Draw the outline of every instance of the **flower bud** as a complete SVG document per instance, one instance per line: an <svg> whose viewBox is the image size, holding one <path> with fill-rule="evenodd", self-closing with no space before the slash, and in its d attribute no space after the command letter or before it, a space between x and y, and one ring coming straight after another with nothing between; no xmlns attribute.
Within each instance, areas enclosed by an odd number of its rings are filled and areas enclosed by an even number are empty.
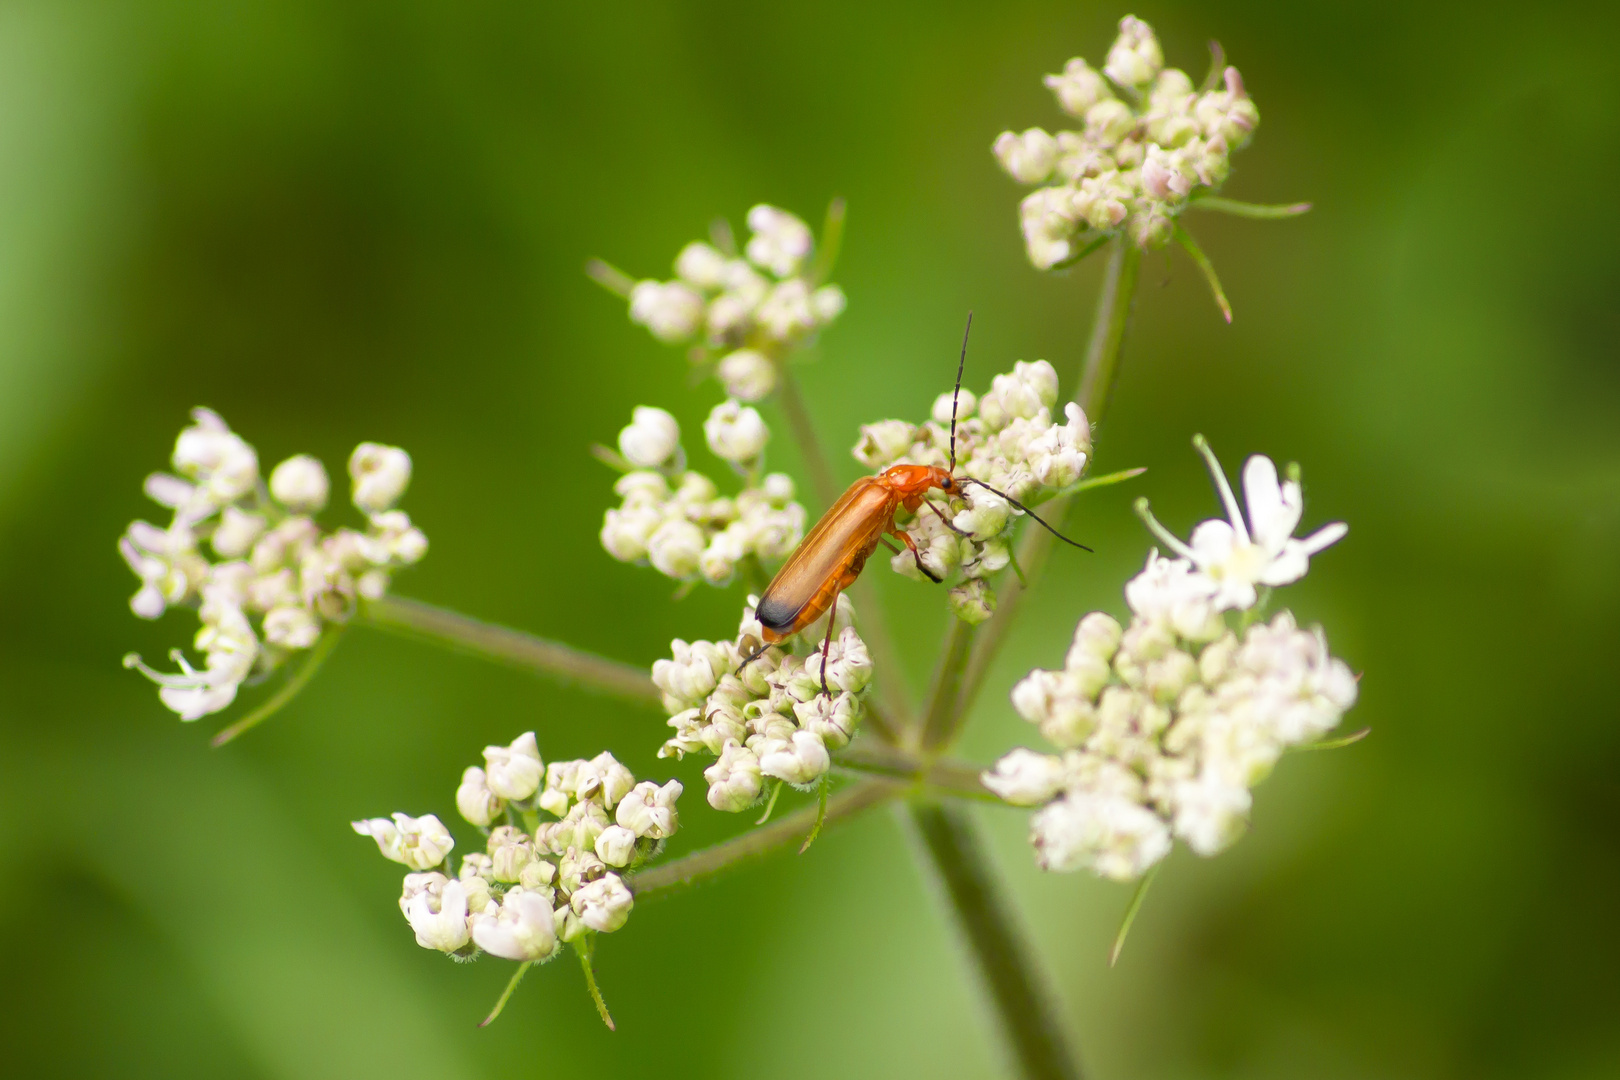
<svg viewBox="0 0 1620 1080"><path fill-rule="evenodd" d="M618 444L621 454L632 464L639 468L652 469L663 465L675 455L679 448L679 427L674 417L665 410L647 406L637 406L633 411L631 424L622 429L618 437Z"/></svg>
<svg viewBox="0 0 1620 1080"><path fill-rule="evenodd" d="M172 462L177 471L197 481L197 495L214 505L225 505L243 497L252 490L258 478L257 456L253 448L231 430L216 413L203 407L192 410L193 426L182 431L176 441Z"/></svg>
<svg viewBox="0 0 1620 1080"><path fill-rule="evenodd" d="M329 494L329 480L323 464L311 455L295 455L278 464L271 474L269 485L272 496L280 503L296 513L316 513L325 507Z"/></svg>
<svg viewBox="0 0 1620 1080"><path fill-rule="evenodd" d="M1026 451L1031 470L1039 482L1048 487L1062 489L1078 482L1086 466L1091 445L1090 425L1079 405L1069 402L1065 407L1068 424L1054 425L1028 444Z"/></svg>
<svg viewBox="0 0 1620 1080"><path fill-rule="evenodd" d="M983 623L993 615L996 605L996 595L985 579L973 579L948 591L948 603L952 612L958 619L971 624Z"/></svg>
<svg viewBox="0 0 1620 1080"><path fill-rule="evenodd" d="M1142 250L1154 250L1167 244L1174 234L1175 223L1173 219L1161 210L1149 208L1131 218L1131 239Z"/></svg>
<svg viewBox="0 0 1620 1080"><path fill-rule="evenodd" d="M647 540L648 561L660 572L673 579L684 580L692 577L699 571L702 555L707 546L701 528L681 518L672 518L664 522Z"/></svg>
<svg viewBox="0 0 1620 1080"><path fill-rule="evenodd" d="M508 891L497 908L488 909L472 918L471 935L474 942L484 951L501 958L518 961L543 960L556 951L557 945L552 908L539 893L518 888Z"/></svg>
<svg viewBox="0 0 1620 1080"><path fill-rule="evenodd" d="M1025 239L1028 257L1038 269L1048 269L1069 258L1073 249L1072 240L1077 224L1074 204L1067 189L1041 188L1022 199L1019 208L1021 229Z"/></svg>
<svg viewBox="0 0 1620 1080"><path fill-rule="evenodd" d="M630 317L633 322L646 327L659 340L668 344L678 344L688 340L696 333L704 315L704 304L701 295L689 286L679 282L664 283L645 279L633 286L630 295Z"/></svg>
<svg viewBox="0 0 1620 1080"><path fill-rule="evenodd" d="M777 372L775 364L761 352L751 349L739 349L728 354L719 361L716 372L729 397L748 402L761 401L774 390L777 384Z"/></svg>
<svg viewBox="0 0 1620 1080"><path fill-rule="evenodd" d="M675 271L682 280L701 289L716 289L722 286L727 261L721 253L710 245L700 242L691 242L682 249L675 262Z"/></svg>
<svg viewBox="0 0 1620 1080"><path fill-rule="evenodd" d="M751 407L744 406L734 399L729 399L713 409L703 424L708 447L715 455L731 462L742 463L752 461L760 455L769 436L769 432L758 412Z"/></svg>
<svg viewBox="0 0 1620 1080"><path fill-rule="evenodd" d="M859 703L853 693L842 692L832 697L821 694L794 705L795 718L803 729L820 737L825 745L835 750L845 747L852 738L859 718Z"/></svg>
<svg viewBox="0 0 1620 1080"><path fill-rule="evenodd" d="M454 840L438 819L431 814L416 818L400 813L394 813L391 821L382 818L351 822L356 833L373 837L385 857L420 871L428 870L441 864L454 846Z"/></svg>
<svg viewBox="0 0 1620 1080"><path fill-rule="evenodd" d="M1119 24L1119 36L1110 48L1103 72L1120 87L1142 87L1154 81L1163 66L1163 55L1155 35L1148 23L1128 15Z"/></svg>
<svg viewBox="0 0 1620 1080"><path fill-rule="evenodd" d="M321 624L318 618L303 606L278 606L266 613L263 622L264 640L270 644L292 649L304 649L312 647L319 639L321 632Z"/></svg>
<svg viewBox="0 0 1620 1080"><path fill-rule="evenodd" d="M390 509L403 494L411 478L412 464L409 454L403 449L367 442L359 444L351 455L348 466L352 484L352 500L357 507L366 513L378 513Z"/></svg>
<svg viewBox="0 0 1620 1080"><path fill-rule="evenodd" d="M954 515L953 523L957 529L980 541L993 537L1005 529L1012 512L1010 504L999 495L983 486L975 484L968 487L964 495L968 507Z"/></svg>
<svg viewBox="0 0 1620 1080"><path fill-rule="evenodd" d="M599 834L594 845L594 849L599 858L609 866L620 867L627 866L635 855L637 835L629 829L619 825L612 825Z"/></svg>
<svg viewBox="0 0 1620 1080"><path fill-rule="evenodd" d="M807 226L795 216L776 207L760 203L749 210L747 217L748 226L753 234L746 246L745 253L748 259L756 265L768 270L780 278L791 277L810 254L813 246L813 239Z"/></svg>
<svg viewBox="0 0 1620 1080"><path fill-rule="evenodd" d="M1055 756L1041 754L1019 747L1001 758L992 770L981 773L981 780L985 786L1008 803L1019 806L1035 806L1049 801L1064 785L1066 773L1061 759Z"/></svg>
<svg viewBox="0 0 1620 1080"><path fill-rule="evenodd" d="M1111 97L1112 93L1100 75L1090 67L1083 59L1076 57L1067 62L1062 73L1044 76L1043 82L1056 96L1061 108L1072 116L1084 117L1088 109L1102 99Z"/></svg>
<svg viewBox="0 0 1620 1080"><path fill-rule="evenodd" d="M543 891L545 895L550 896L550 886L556 875L556 868L552 863L537 857L522 868L519 878L519 884L525 889L536 891Z"/></svg>
<svg viewBox="0 0 1620 1080"><path fill-rule="evenodd" d="M604 549L613 557L622 562L635 562L648 557L648 541L664 520L664 514L660 508L642 505L608 509L605 513L603 524L599 537Z"/></svg>
<svg viewBox="0 0 1620 1080"><path fill-rule="evenodd" d="M633 896L617 874L609 873L589 882L571 894L570 906L581 922L593 930L606 933L615 931L624 925L633 907Z"/></svg>
<svg viewBox="0 0 1620 1080"><path fill-rule="evenodd" d="M497 882L514 883L519 881L524 868L536 858L534 848L529 836L510 826L502 826L495 829L489 838L488 847L492 863L492 875Z"/></svg>
<svg viewBox="0 0 1620 1080"><path fill-rule="evenodd" d="M613 809L636 784L633 774L608 752L604 752L582 764L576 775L575 799L596 801L609 810Z"/></svg>
<svg viewBox="0 0 1620 1080"><path fill-rule="evenodd" d="M526 732L507 747L487 746L483 753L487 767L486 783L493 794L507 800L520 801L530 798L538 789L543 773L543 766L534 732Z"/></svg>
<svg viewBox="0 0 1620 1080"><path fill-rule="evenodd" d="M812 732L799 730L792 733L791 741L778 738L765 738L759 748L759 765L761 773L797 785L808 784L816 780L830 768L830 759L822 737Z"/></svg>
<svg viewBox="0 0 1620 1080"><path fill-rule="evenodd" d="M836 319L847 307L847 298L841 288L834 284L828 284L817 289L810 295L810 307L815 320L818 324L825 325Z"/></svg>
<svg viewBox="0 0 1620 1080"><path fill-rule="evenodd" d="M907 422L899 420L887 420L874 424L862 425L860 437L852 452L858 461L872 469L880 469L892 464L909 451L916 437L916 428Z"/></svg>
<svg viewBox="0 0 1620 1080"><path fill-rule="evenodd" d="M992 151L1006 172L1019 182L1029 184L1043 183L1050 177L1057 157L1057 144L1052 135L1039 128L1031 128L1019 135L1007 130L1000 134L993 143Z"/></svg>
<svg viewBox="0 0 1620 1080"><path fill-rule="evenodd" d="M1136 126L1136 116L1125 102L1110 98L1100 101L1087 110L1085 121L1085 137L1095 144L1110 146L1125 138Z"/></svg>
<svg viewBox="0 0 1620 1080"><path fill-rule="evenodd" d="M707 800L714 809L729 812L740 812L754 803L760 794L762 782L759 759L752 751L734 741L728 741L723 747L717 762L703 771L709 785Z"/></svg>

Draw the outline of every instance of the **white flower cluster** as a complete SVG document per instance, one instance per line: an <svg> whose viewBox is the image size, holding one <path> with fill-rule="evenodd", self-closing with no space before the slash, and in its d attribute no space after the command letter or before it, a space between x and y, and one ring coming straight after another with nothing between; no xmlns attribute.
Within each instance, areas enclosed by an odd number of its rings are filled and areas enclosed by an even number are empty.
<svg viewBox="0 0 1620 1080"><path fill-rule="evenodd" d="M1021 202L1021 221L1030 260L1039 269L1049 269L1081 253L1090 241L1124 232L1142 249L1161 247L1173 236L1175 219L1199 189L1217 190L1230 173L1229 156L1248 142L1260 118L1235 67L1226 67L1221 88L1197 92L1187 73L1164 66L1161 49L1149 25L1127 15L1100 74L1079 58L1070 59L1061 73L1044 78L1064 112L1083 121L1083 130L1049 133L1040 128L998 135L992 149L1004 169L1020 183L1043 185Z"/></svg>
<svg viewBox="0 0 1620 1080"><path fill-rule="evenodd" d="M1079 482L1091 451L1091 428L1078 404L1065 404L1066 423L1054 423L1051 414L1058 397L1058 376L1048 361L1016 362L1013 372L994 376L990 390L980 398L963 389L956 402L956 475L978 479L1027 506L1038 506ZM950 590L950 603L958 617L974 623L991 615L997 599L987 579L1010 563L1010 534L1021 512L996 493L976 485L968 485L962 498L949 500L939 491L927 495L931 504L948 507L955 531L925 505L905 528L917 545L923 566L941 580L959 567L966 581ZM946 392L935 401L930 420L918 426L898 419L863 426L853 454L859 462L877 471L900 462L949 467L952 394ZM890 561L895 571L920 580L923 576L910 552L903 550Z"/></svg>
<svg viewBox="0 0 1620 1080"><path fill-rule="evenodd" d="M842 313L847 299L835 284L818 285L807 276L814 244L810 229L794 215L763 203L750 209L746 220L752 234L740 258L702 242L688 243L675 260L675 281L643 280L630 293L630 317L668 344L684 344L701 339L708 349L721 355L715 371L730 396L743 401L758 401L774 391L784 350L803 343Z"/></svg>
<svg viewBox="0 0 1620 1080"><path fill-rule="evenodd" d="M799 641L815 643L815 653L802 657L773 646L744 668L741 662L761 647L761 627L754 615L755 598L751 596L735 642L672 642L673 658L655 662L652 674L676 733L661 749L658 756L682 758L688 752L706 752L720 759L704 772L711 807L737 813L760 799L766 779L773 778L801 788L816 783L831 767L830 753L848 745L860 720L872 674L872 661L853 624L853 608L845 597L839 596L829 656L821 654L827 630L826 615L800 632ZM824 664L827 693L822 690Z"/></svg>
<svg viewBox="0 0 1620 1080"><path fill-rule="evenodd" d="M1124 590L1134 617L1128 629L1100 611L1082 618L1061 671L1035 670L1013 688L1012 704L1064 753L1055 756L1019 748L982 776L987 787L1015 806L1042 806L1030 823L1038 863L1048 870L1089 869L1119 881L1138 877L1168 853L1176 836L1201 855L1214 855L1242 834L1251 804L1250 788L1264 778L1285 748L1313 741L1337 725L1356 699L1356 681L1346 664L1330 656L1322 630L1301 631L1288 611L1236 633L1227 627L1224 612L1253 613L1258 603L1257 585L1285 584L1305 575L1309 556L1345 534L1337 523L1302 541L1291 538L1303 508L1297 480L1279 485L1270 459L1251 457L1245 470L1248 522L1239 515L1224 476L1208 454L1232 520L1204 522L1193 535L1206 537L1200 561L1192 548L1175 560L1151 553L1146 567Z"/></svg>
<svg viewBox="0 0 1620 1080"><path fill-rule="evenodd" d="M721 496L716 484L703 473L687 470L677 421L663 409L636 407L632 423L619 434L620 454L636 469L618 479L613 490L624 500L619 507L607 509L599 538L607 552L621 562L648 563L671 579L729 584L739 563L750 556L769 563L785 558L798 544L804 531L805 511L794 499L795 485L785 473L763 474L763 449L769 433L756 410L728 399L713 410L703 426L708 447L744 475L747 486L735 496Z"/></svg>
<svg viewBox="0 0 1620 1080"><path fill-rule="evenodd" d="M373 837L384 856L409 867L399 905L421 946L466 959L481 951L511 960L542 961L591 932L613 932L625 924L634 902L622 876L657 854L679 825L675 803L683 788L679 782L641 783L606 751L593 759L543 763L532 731L508 745L485 748L485 767L468 767L455 796L461 815L487 833L486 851L463 856L458 876L447 876L454 840L435 815L414 818L401 814L351 823L357 833Z"/></svg>
<svg viewBox="0 0 1620 1080"><path fill-rule="evenodd" d="M411 460L405 450L373 443L360 443L349 460L353 502L368 519L365 532L342 528L324 534L313 518L327 503L330 482L320 461L304 454L280 462L262 484L256 451L210 410L199 408L177 440L171 463L179 475L152 473L144 483L147 495L174 514L167 529L137 519L119 540L119 550L142 584L129 604L138 617L156 619L172 606L196 607L202 623L194 644L205 656L203 669L194 669L178 649L172 654L182 671L158 673L132 654L124 659L159 684L162 702L188 722L228 707L245 679L271 673L294 652L315 646L326 623L346 620L358 598L376 599L388 589L391 571L417 562L427 552L427 539L395 505L411 476Z"/></svg>

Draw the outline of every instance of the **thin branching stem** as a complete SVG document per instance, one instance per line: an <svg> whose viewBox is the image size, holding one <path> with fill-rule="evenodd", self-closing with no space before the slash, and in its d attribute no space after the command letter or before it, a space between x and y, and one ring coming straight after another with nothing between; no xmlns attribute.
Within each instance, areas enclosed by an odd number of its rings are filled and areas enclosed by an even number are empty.
<svg viewBox="0 0 1620 1080"><path fill-rule="evenodd" d="M970 818L963 807L918 801L908 806L908 813L971 950L1022 1074L1030 1080L1077 1080L1082 1074L1064 1034L1051 994L1019 935Z"/></svg>
<svg viewBox="0 0 1620 1080"><path fill-rule="evenodd" d="M1313 208L1310 202L1276 205L1266 205L1249 203L1216 196L1208 196L1191 201L1188 207L1252 219L1271 220L1300 216Z"/></svg>
<svg viewBox="0 0 1620 1080"><path fill-rule="evenodd" d="M959 619L953 619L947 634L945 646L936 667L922 723L920 745L926 751L938 750L949 744L959 726L957 706L978 626Z"/></svg>
<svg viewBox="0 0 1620 1080"><path fill-rule="evenodd" d="M661 695L645 669L499 625L487 623L453 611L404 597L388 596L363 604L358 618L370 625L546 675L637 704L661 707Z"/></svg>
<svg viewBox="0 0 1620 1080"><path fill-rule="evenodd" d="M215 748L223 746L277 713L295 697L306 686L334 649L341 634L342 627L334 627L327 630L313 647L297 672L290 676L274 695L242 718L218 732L210 742Z"/></svg>
<svg viewBox="0 0 1620 1080"><path fill-rule="evenodd" d="M767 826L750 830L730 840L639 872L629 877L626 882L638 901L664 896L709 879L749 862L803 842L818 817L819 805L812 805L782 816ZM823 829L887 800L904 790L904 785L890 780L874 778L859 781L829 797L823 817Z"/></svg>

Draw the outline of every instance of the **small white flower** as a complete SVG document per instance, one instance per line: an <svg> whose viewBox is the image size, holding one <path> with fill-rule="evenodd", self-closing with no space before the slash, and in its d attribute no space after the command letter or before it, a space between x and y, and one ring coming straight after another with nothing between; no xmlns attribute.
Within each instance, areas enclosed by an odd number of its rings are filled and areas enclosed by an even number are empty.
<svg viewBox="0 0 1620 1080"><path fill-rule="evenodd" d="M419 945L425 948L451 953L463 948L469 940L467 891L461 880L446 880L439 874L421 876L437 878L437 888L419 887L413 891L411 879L419 875L407 875L405 887L407 898L402 898L402 906Z"/></svg>
<svg viewBox="0 0 1620 1080"><path fill-rule="evenodd" d="M1012 513L1012 507L1003 497L981 485L969 485L963 495L967 508L956 514L953 523L958 530L971 535L973 539L982 541L998 534L1006 527Z"/></svg>
<svg viewBox="0 0 1620 1080"><path fill-rule="evenodd" d="M655 469L668 463L679 450L680 431L675 418L665 410L656 407L638 406L633 411L631 424L622 429L618 437L618 445L621 453L631 464L643 469Z"/></svg>
<svg viewBox="0 0 1620 1080"><path fill-rule="evenodd" d="M681 518L671 518L663 523L649 538L647 544L648 557L652 565L666 576L679 580L688 579L698 572L706 545L702 530L697 526Z"/></svg>
<svg viewBox="0 0 1620 1080"><path fill-rule="evenodd" d="M624 925L633 907L633 896L618 875L611 872L585 884L573 892L570 901L572 909L584 924L592 930L606 933L615 931Z"/></svg>
<svg viewBox="0 0 1620 1080"><path fill-rule="evenodd" d="M350 822L356 833L372 837L385 857L420 871L428 870L441 864L454 846L454 840L436 816L430 814L417 818L395 812L391 820L381 818Z"/></svg>
<svg viewBox="0 0 1620 1080"><path fill-rule="evenodd" d="M692 707L703 701L714 690L722 676L734 670L738 662L729 647L709 642L700 641L689 644L680 638L671 642L672 659L655 661L652 670L652 680L664 694L666 708L676 712Z"/></svg>
<svg viewBox="0 0 1620 1080"><path fill-rule="evenodd" d="M811 252L814 243L809 228L794 215L770 205L759 204L748 211L747 224L753 234L746 247L745 253L750 261L780 278L786 278L796 273Z"/></svg>
<svg viewBox="0 0 1620 1080"><path fill-rule="evenodd" d="M1163 55L1153 30L1147 23L1132 16L1126 16L1119 24L1119 36L1111 47L1103 71L1109 78L1122 87L1141 87L1153 82L1163 65Z"/></svg>
<svg viewBox="0 0 1620 1080"><path fill-rule="evenodd" d="M1143 572L1126 584L1125 597L1133 612L1146 619L1165 622L1181 636L1190 640L1209 640L1219 636L1223 628L1217 603L1219 587L1209 576L1199 571L1187 559L1165 559L1153 549Z"/></svg>
<svg viewBox="0 0 1620 1080"><path fill-rule="evenodd" d="M1020 201L1020 221L1028 256L1037 269L1049 269L1069 258L1074 252L1072 237L1077 225L1077 216L1074 204L1066 189L1040 188Z"/></svg>
<svg viewBox="0 0 1620 1080"><path fill-rule="evenodd" d="M738 812L752 805L760 795L762 784L760 762L753 752L735 741L726 741L715 764L704 770L704 778L709 784L707 800L714 809L729 812Z"/></svg>
<svg viewBox="0 0 1620 1080"><path fill-rule="evenodd" d="M594 849L598 857L609 866L620 867L627 866L633 858L638 837L636 833L618 824L607 827L596 839Z"/></svg>
<svg viewBox="0 0 1620 1080"><path fill-rule="evenodd" d="M478 947L495 956L516 961L545 960L557 950L558 944L555 931L552 907L539 892L518 887L508 891L497 907L493 905L471 918L471 936Z"/></svg>
<svg viewBox="0 0 1620 1080"><path fill-rule="evenodd" d="M1122 881L1135 879L1170 852L1171 833L1160 818L1140 804L1125 797L1071 792L1038 812L1031 818L1031 836L1041 868L1060 872L1089 868L1103 876Z"/></svg>
<svg viewBox="0 0 1620 1080"><path fill-rule="evenodd" d="M1019 135L1007 130L996 138L992 150L1004 169L1015 179L1022 183L1033 184L1045 182L1051 174L1057 157L1057 142L1050 134L1039 128L1030 128Z"/></svg>
<svg viewBox="0 0 1620 1080"><path fill-rule="evenodd" d="M956 618L971 624L983 623L995 613L996 597L988 582L982 579L974 579L949 589L947 599L950 609Z"/></svg>
<svg viewBox="0 0 1620 1080"><path fill-rule="evenodd" d="M774 777L796 785L808 784L816 780L830 768L831 761L822 738L811 732L799 730L793 732L791 739L765 738L758 749L760 770L763 775Z"/></svg>
<svg viewBox="0 0 1620 1080"><path fill-rule="evenodd" d="M544 767L533 732L525 732L507 747L487 746L483 753L486 763L486 781L490 791L500 798L515 801L527 800L539 789Z"/></svg>
<svg viewBox="0 0 1620 1080"><path fill-rule="evenodd" d="M808 286L802 278L792 278L775 285L759 306L755 314L757 321L770 337L780 342L791 342L816 329L819 319Z"/></svg>
<svg viewBox="0 0 1620 1080"><path fill-rule="evenodd" d="M620 508L609 508L605 513L600 539L605 550L614 558L623 562L635 562L648 557L648 544L652 535L664 521L664 515L660 508L643 505L628 505Z"/></svg>
<svg viewBox="0 0 1620 1080"><path fill-rule="evenodd" d="M329 495L329 481L325 468L319 460L309 455L297 455L280 462L272 472L269 483L271 495L280 503L297 513L316 513L325 506Z"/></svg>
<svg viewBox="0 0 1620 1080"><path fill-rule="evenodd" d="M360 443L351 455L348 466L352 484L352 498L355 506L368 513L378 513L390 509L403 494L411 478L412 464L409 454L402 449L375 443Z"/></svg>
<svg viewBox="0 0 1620 1080"><path fill-rule="evenodd" d="M635 284L630 295L630 316L633 322L647 327L657 339L666 343L678 344L688 340L695 334L703 319L704 305L701 295L689 286L680 282L662 282L647 280Z"/></svg>
<svg viewBox="0 0 1620 1080"><path fill-rule="evenodd" d="M901 420L886 420L875 424L861 425L859 439L852 452L854 457L863 464L875 470L884 468L896 462L909 451L916 437L916 428L911 424Z"/></svg>
<svg viewBox="0 0 1620 1080"><path fill-rule="evenodd" d="M770 433L756 409L742 405L734 399L728 399L713 409L703 424L707 444L712 452L723 459L737 463L751 462L760 456Z"/></svg>
<svg viewBox="0 0 1620 1080"><path fill-rule="evenodd" d="M1063 787L1066 780L1066 771L1060 758L1035 752L1024 748L1018 748L1003 756L992 769L981 773L981 779L986 787L1007 802L1020 806L1035 806L1049 802Z"/></svg>
<svg viewBox="0 0 1620 1080"><path fill-rule="evenodd" d="M500 826L493 830L488 840L487 847L491 861L490 868L495 882L518 883L523 871L536 857L533 843L530 837L512 826Z"/></svg>
<svg viewBox="0 0 1620 1080"><path fill-rule="evenodd" d="M729 397L748 402L759 401L768 396L776 387L778 379L776 365L762 353L753 349L738 349L728 354L719 361L716 372Z"/></svg>
<svg viewBox="0 0 1620 1080"><path fill-rule="evenodd" d="M1112 93L1101 76L1079 57L1068 60L1061 74L1048 75L1042 80L1053 92L1064 111L1075 117L1083 117L1089 108L1103 98L1111 97Z"/></svg>
<svg viewBox="0 0 1620 1080"><path fill-rule="evenodd" d="M310 649L319 639L321 632L321 624L318 618L302 606L279 606L268 611L263 619L264 638L267 643L291 649Z"/></svg>
<svg viewBox="0 0 1620 1080"><path fill-rule="evenodd" d="M458 810L469 823L481 827L489 827L504 810L504 800L489 788L484 770L475 766L466 768L455 796Z"/></svg>
<svg viewBox="0 0 1620 1080"><path fill-rule="evenodd" d="M1091 447L1090 425L1084 413L1077 404L1071 402L1065 405L1067 425L1054 425L1028 445L1027 451L1031 470L1040 484L1057 489L1065 488L1077 482L1084 471Z"/></svg>
<svg viewBox="0 0 1620 1080"><path fill-rule="evenodd" d="M1252 800L1247 786L1228 782L1210 769L1205 769L1197 778L1180 782L1174 787L1172 801L1175 808L1174 826L1175 834L1187 842L1194 851L1206 857L1217 854L1240 836L1246 827Z"/></svg>
<svg viewBox="0 0 1620 1080"><path fill-rule="evenodd" d="M210 544L218 555L226 559L237 559L248 553L267 524L262 515L245 512L234 506L226 506L222 512L219 523L210 539Z"/></svg>
<svg viewBox="0 0 1620 1080"><path fill-rule="evenodd" d="M174 467L183 475L197 482L199 492L217 507L233 502L249 493L258 479L257 457L253 448L231 430L217 414L205 408L192 410L193 426L182 431L177 440L172 459Z"/></svg>
<svg viewBox="0 0 1620 1080"><path fill-rule="evenodd" d="M661 786L649 781L638 784L618 802L616 813L617 824L633 832L636 836L654 839L664 839L672 835L678 826L678 817L675 804L683 789L678 781L672 780Z"/></svg>
<svg viewBox="0 0 1620 1080"><path fill-rule="evenodd" d="M821 325L825 325L835 320L847 308L847 298L841 288L833 284L828 284L816 289L810 296L810 306L816 321Z"/></svg>

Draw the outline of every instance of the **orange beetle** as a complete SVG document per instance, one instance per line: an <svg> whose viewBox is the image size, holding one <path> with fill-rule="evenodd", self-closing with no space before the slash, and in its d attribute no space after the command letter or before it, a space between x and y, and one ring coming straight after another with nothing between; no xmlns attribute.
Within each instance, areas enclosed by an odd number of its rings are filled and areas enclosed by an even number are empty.
<svg viewBox="0 0 1620 1080"><path fill-rule="evenodd" d="M894 524L897 511L902 507L913 513L926 504L951 531L964 535L941 510L925 497L936 488L948 496L960 494L967 484L976 484L1000 496L1069 544L1091 550L1063 536L1008 495L976 479L954 477L956 409L968 341L965 334L952 405L949 469L913 464L895 464L879 474L857 480L818 521L769 584L757 603L756 616L762 627L763 645L744 661L744 667L767 648L804 629L835 605L839 593L853 584L885 534L895 536L911 551L919 571L936 583L943 581L923 565L915 540ZM829 653L835 619L830 619L822 654ZM824 664L822 674L822 691L829 694Z"/></svg>

